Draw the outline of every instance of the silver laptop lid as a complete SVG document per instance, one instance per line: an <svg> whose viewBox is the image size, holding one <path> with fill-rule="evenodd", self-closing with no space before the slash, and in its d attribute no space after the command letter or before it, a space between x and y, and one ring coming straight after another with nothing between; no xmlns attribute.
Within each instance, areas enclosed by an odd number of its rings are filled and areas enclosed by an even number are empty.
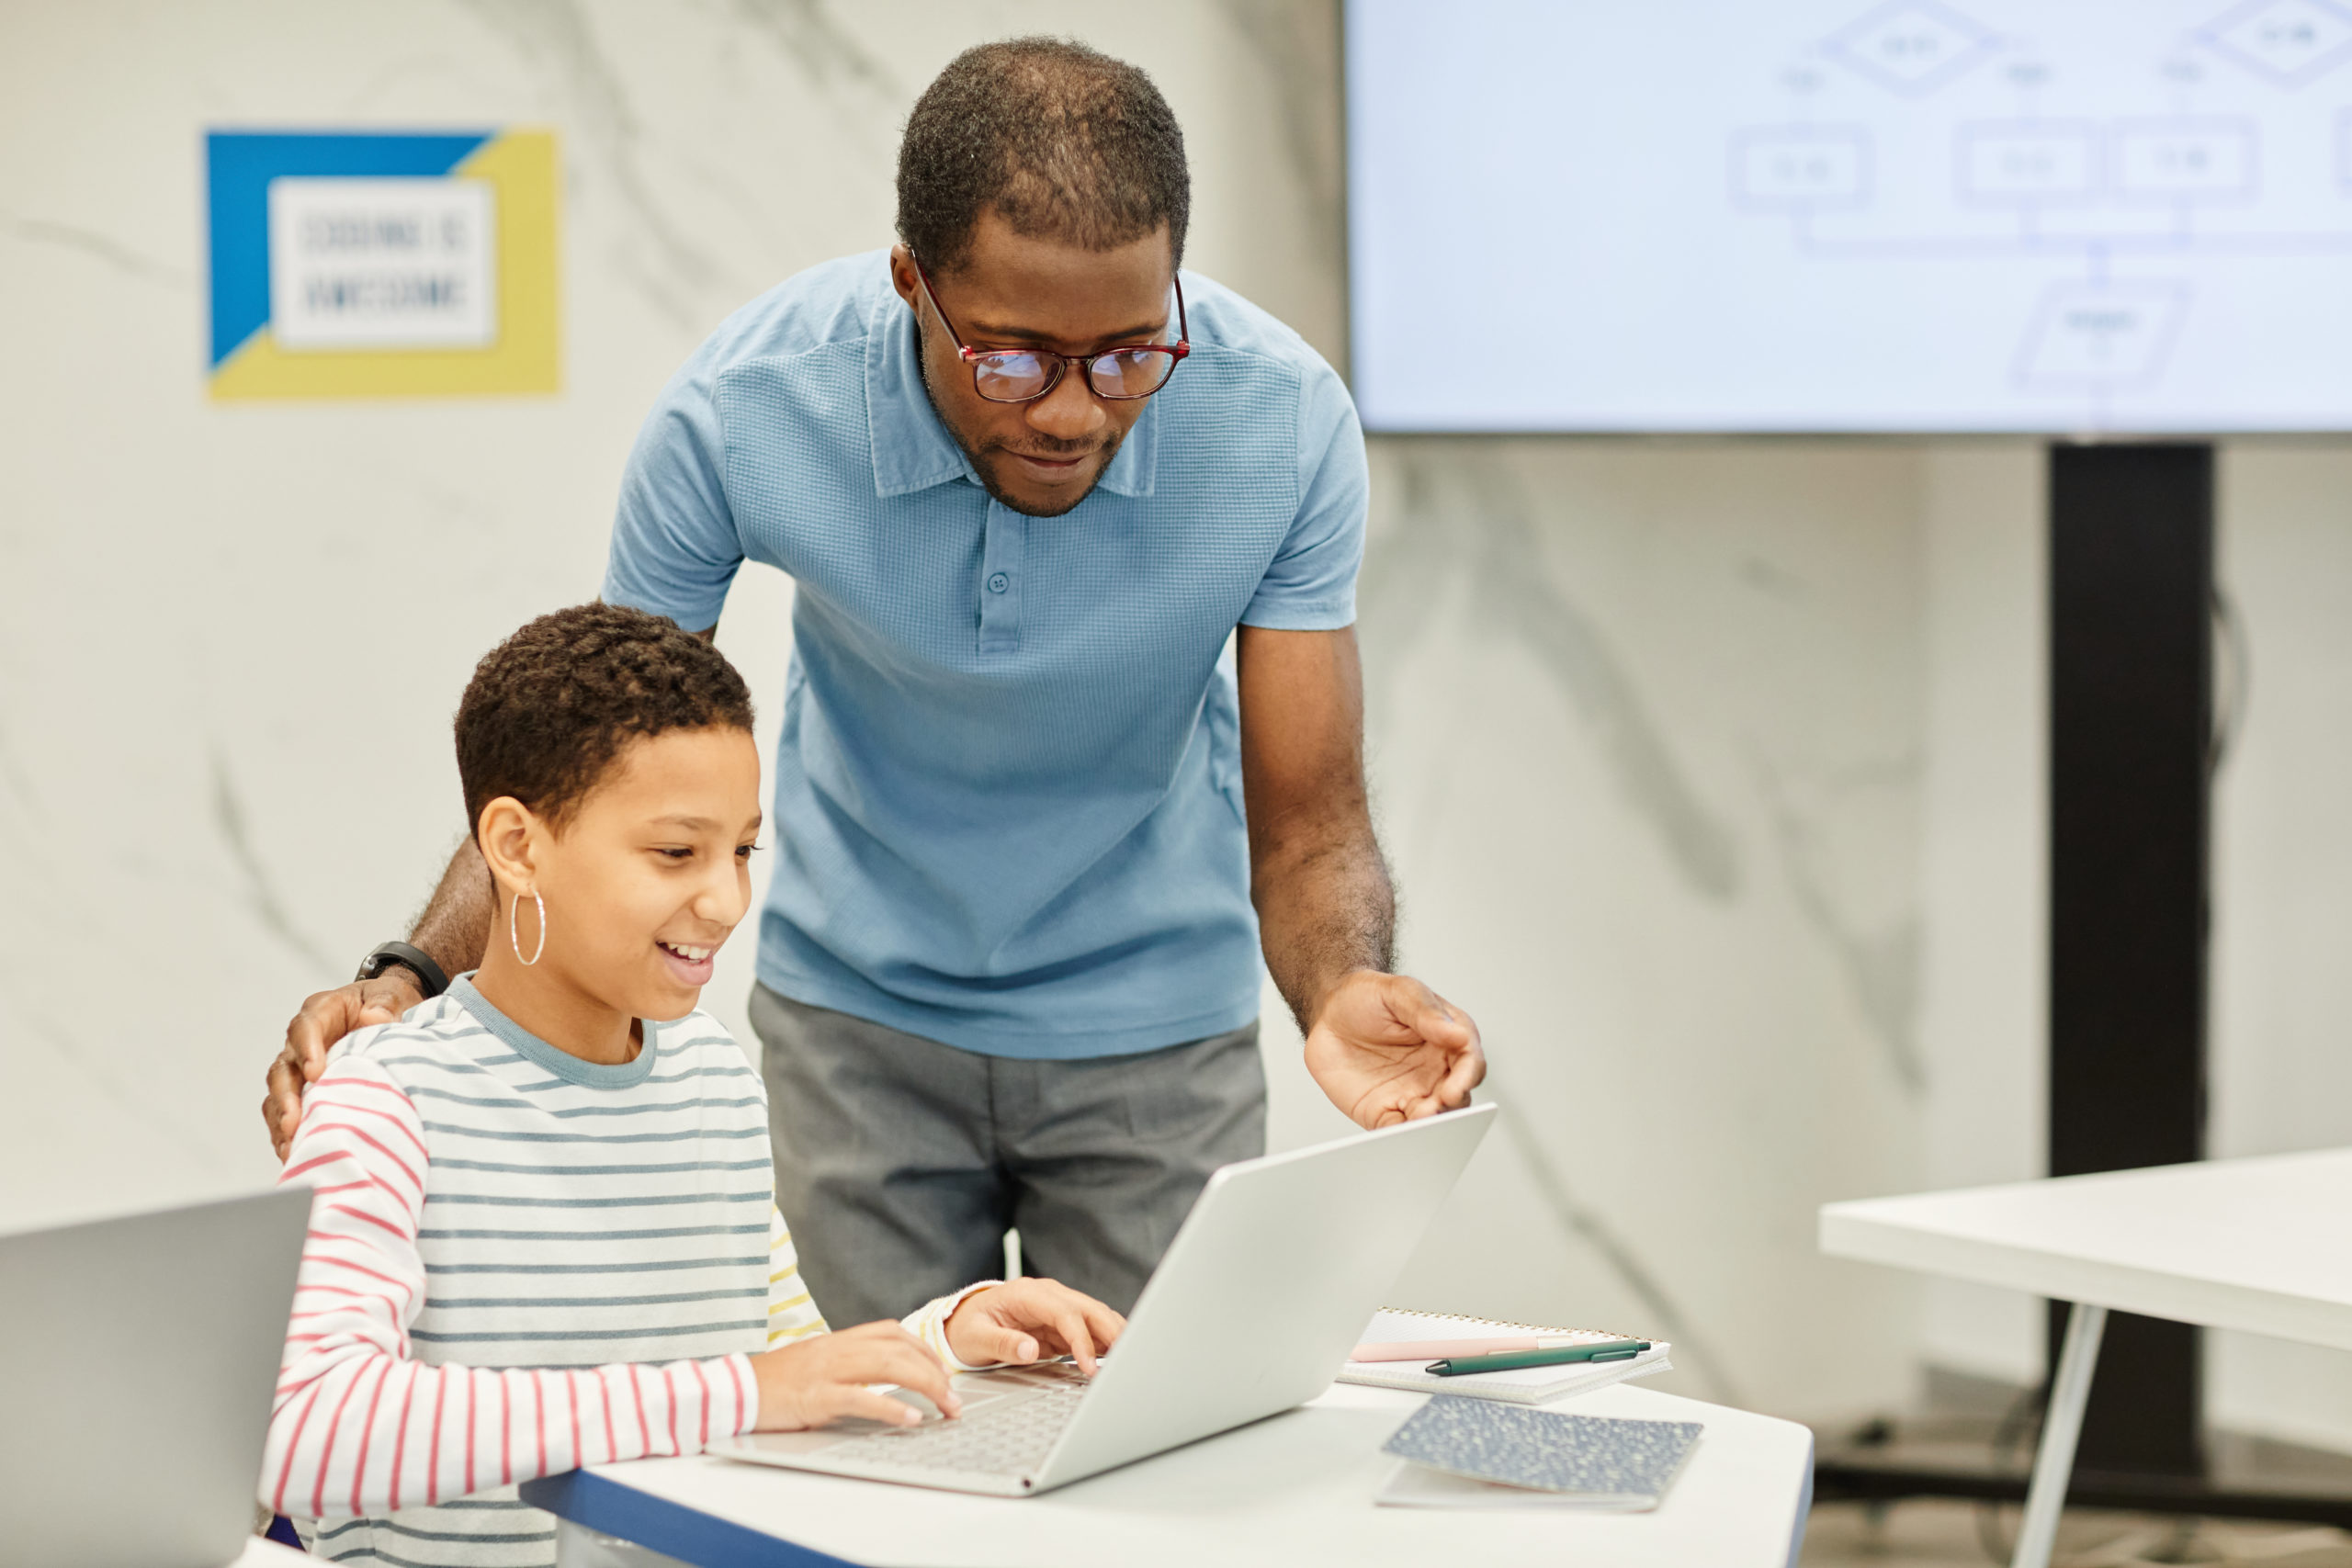
<svg viewBox="0 0 2352 1568"><path fill-rule="evenodd" d="M218 1568L240 1555L252 1530L262 1452L312 1194L306 1188L291 1188L193 1206L0 1237L0 1382L8 1407L0 1432L0 1554L8 1562L92 1568Z"/></svg>
<svg viewBox="0 0 2352 1568"><path fill-rule="evenodd" d="M1331 1382L1491 1125L1496 1107L1482 1105L1309 1148L1228 1165L1214 1173L1143 1292L1118 1345L1035 1479L1039 1489L1059 1484L1290 1408L1319 1394Z"/></svg>

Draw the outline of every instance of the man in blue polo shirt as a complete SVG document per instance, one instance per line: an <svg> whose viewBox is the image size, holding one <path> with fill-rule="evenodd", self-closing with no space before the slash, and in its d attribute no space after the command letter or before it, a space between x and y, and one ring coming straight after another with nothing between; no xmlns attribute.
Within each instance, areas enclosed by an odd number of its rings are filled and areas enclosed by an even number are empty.
<svg viewBox="0 0 2352 1568"><path fill-rule="evenodd" d="M1368 489L1362 439L1345 388L1295 333L1180 264L1190 200L1181 130L1145 73L1070 42L1024 39L967 51L926 90L907 124L899 176L900 244L794 276L726 321L660 395L626 471L603 596L709 632L745 559L780 567L797 585L772 834L779 860L762 920L752 1021L763 1041L780 1201L833 1322L884 1316L989 1270L999 1235L1017 1225L1032 1265L1125 1310L1215 1167L1263 1150L1264 1089L1256 1041L1261 953L1306 1035L1306 1065L1336 1105L1369 1127L1464 1103L1484 1070L1475 1025L1421 985L1389 972L1394 899L1365 807L1353 598ZM310 999L273 1074L273 1131L325 1043L476 961L488 932L486 880L463 851L409 942L379 949L357 985Z"/></svg>

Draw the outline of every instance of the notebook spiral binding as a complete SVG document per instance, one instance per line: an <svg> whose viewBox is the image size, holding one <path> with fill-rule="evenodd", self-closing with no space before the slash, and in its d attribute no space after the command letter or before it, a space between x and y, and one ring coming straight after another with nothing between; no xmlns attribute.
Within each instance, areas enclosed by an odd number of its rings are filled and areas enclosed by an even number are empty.
<svg viewBox="0 0 2352 1568"><path fill-rule="evenodd" d="M1534 1335L1588 1335L1604 1338L1618 1338L1618 1335L1594 1329L1535 1325L1514 1321L1488 1319L1464 1314L1439 1314L1415 1309L1384 1308L1380 1309L1384 1314L1418 1319L1430 1322L1474 1325L1484 1327L1505 1328Z"/></svg>

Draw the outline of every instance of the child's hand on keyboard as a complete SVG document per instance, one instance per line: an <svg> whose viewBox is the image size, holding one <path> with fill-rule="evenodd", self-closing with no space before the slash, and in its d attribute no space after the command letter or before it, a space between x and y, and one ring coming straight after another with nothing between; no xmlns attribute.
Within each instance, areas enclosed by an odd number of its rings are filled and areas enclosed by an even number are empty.
<svg viewBox="0 0 2352 1568"><path fill-rule="evenodd" d="M810 1429L846 1416L861 1416L898 1426L913 1426L922 1418L913 1406L868 1388L869 1384L896 1384L923 1394L948 1417L960 1413L961 1402L949 1387L947 1371L936 1356L896 1322L882 1320L807 1338L785 1348L749 1356L758 1385L757 1430L769 1431Z"/></svg>
<svg viewBox="0 0 2352 1568"><path fill-rule="evenodd" d="M1035 1362L1044 1357L1069 1354L1089 1377L1095 1371L1097 1351L1109 1348L1125 1326L1125 1319L1097 1300L1048 1279L1023 1278L978 1292L963 1300L946 1325L946 1337L956 1358L967 1365Z"/></svg>

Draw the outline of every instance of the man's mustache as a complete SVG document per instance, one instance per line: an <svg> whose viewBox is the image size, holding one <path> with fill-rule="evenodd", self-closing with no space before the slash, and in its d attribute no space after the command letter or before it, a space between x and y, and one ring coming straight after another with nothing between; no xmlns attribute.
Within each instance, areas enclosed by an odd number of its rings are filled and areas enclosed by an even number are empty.
<svg viewBox="0 0 2352 1568"><path fill-rule="evenodd" d="M1089 442L1080 441L1072 443L1051 442L1040 443L1035 449L1015 447L1002 442L991 443L991 449L1017 456L1061 460L1088 456L1104 450L1109 444L1102 441Z"/></svg>

